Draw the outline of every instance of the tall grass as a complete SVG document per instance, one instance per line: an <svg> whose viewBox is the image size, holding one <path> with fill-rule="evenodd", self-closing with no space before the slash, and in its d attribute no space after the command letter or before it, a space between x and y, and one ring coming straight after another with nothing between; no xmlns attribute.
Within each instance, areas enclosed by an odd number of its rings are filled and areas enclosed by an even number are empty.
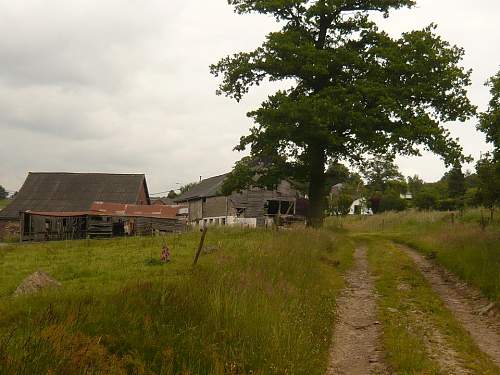
<svg viewBox="0 0 500 375"><path fill-rule="evenodd" d="M0 199L0 210L6 207L11 201L12 200L6 199Z"/></svg>
<svg viewBox="0 0 500 375"><path fill-rule="evenodd" d="M494 301L500 302L500 221L498 217L484 229L481 224L482 216L488 216L488 212L477 209L467 211L463 213L425 212L409 211L401 213L387 213L370 217L354 217L343 219L339 224L352 231L360 233L369 233L387 237L406 244L436 258L436 261L466 281L481 289L484 294Z"/></svg>
<svg viewBox="0 0 500 375"><path fill-rule="evenodd" d="M376 286L379 297L379 316L384 329L383 340L388 362L391 367L391 373L400 374L438 374L446 372L436 360L436 352L440 346L439 341L445 343L456 353L455 357L466 365L471 374L497 374L498 370L493 361L476 346L470 336L447 308L408 256L399 249L392 241L376 240L372 237L366 240L369 248L369 261L376 278ZM439 353L443 359L451 355Z"/></svg>
<svg viewBox="0 0 500 375"><path fill-rule="evenodd" d="M5 374L59 373L70 374L82 373L103 374L113 373L160 374L260 374L317 374L325 372L336 295L343 285L341 275L351 262L352 247L348 241L335 241L331 234L315 231L272 232L258 231L222 230L209 232L208 239L218 250L201 258L198 267L192 268L190 264L199 234L193 233L166 239L172 247L173 259L172 264L160 265L149 261L151 252L158 258L163 239L135 239L94 242L43 244L10 249L2 257L1 271L3 275L0 298L0 367ZM42 268L64 283L60 291L48 291L32 297L13 298L9 296L22 277L38 268Z"/></svg>

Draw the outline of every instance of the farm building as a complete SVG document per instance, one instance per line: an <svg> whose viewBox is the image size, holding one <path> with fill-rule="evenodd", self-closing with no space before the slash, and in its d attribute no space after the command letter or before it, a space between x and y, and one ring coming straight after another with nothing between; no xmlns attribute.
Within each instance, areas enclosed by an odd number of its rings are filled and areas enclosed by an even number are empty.
<svg viewBox="0 0 500 375"><path fill-rule="evenodd" d="M373 213L371 208L369 208L368 202L366 198L360 197L359 192L357 194L359 198L354 199L351 204L347 213L347 214L352 215L372 215ZM332 200L334 196L338 196L342 191L345 187L345 184L339 183L331 187L330 194L330 200Z"/></svg>
<svg viewBox="0 0 500 375"><path fill-rule="evenodd" d="M302 220L306 214L308 201L303 199L288 181L283 181L273 190L254 188L226 196L222 195L220 191L227 174L204 179L182 195L175 199L176 202L186 204L188 208L188 222L192 225L238 225L251 227L266 226L272 225L278 217L284 221Z"/></svg>
<svg viewBox="0 0 500 375"><path fill-rule="evenodd" d="M162 197L158 198L151 198L151 204L154 205L162 205L169 206L176 205L176 204L173 199L166 197Z"/></svg>
<svg viewBox="0 0 500 375"><path fill-rule="evenodd" d="M186 222L188 217L188 206L185 204L179 204L174 201L174 200L175 199L162 197L163 198L151 198L151 205L160 206L165 206L177 209L177 215L179 219Z"/></svg>
<svg viewBox="0 0 500 375"><path fill-rule="evenodd" d="M75 212L45 212L27 211L21 214L20 229L22 241L36 241L93 238L108 238L120 236L145 235L179 232L184 231L185 223L179 219L179 209L166 206L138 205L98 202L94 202L89 211Z"/></svg>
<svg viewBox="0 0 500 375"><path fill-rule="evenodd" d="M150 201L146 180L144 174L115 174L93 173L29 173L27 178L20 190L9 206L0 212L0 238L5 236L19 233L19 225L21 214L27 211L51 213L57 212L62 213L77 213L86 212L91 209L92 204L97 201L113 203L149 205Z"/></svg>

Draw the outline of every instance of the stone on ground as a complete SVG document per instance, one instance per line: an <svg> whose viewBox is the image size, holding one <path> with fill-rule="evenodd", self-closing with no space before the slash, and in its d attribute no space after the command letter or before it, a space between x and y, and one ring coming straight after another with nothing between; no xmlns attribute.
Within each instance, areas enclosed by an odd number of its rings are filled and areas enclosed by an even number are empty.
<svg viewBox="0 0 500 375"><path fill-rule="evenodd" d="M22 282L18 287L14 293L14 296L33 294L38 292L43 289L58 287L62 286L58 281L54 279L45 273L41 271L37 271L26 278Z"/></svg>

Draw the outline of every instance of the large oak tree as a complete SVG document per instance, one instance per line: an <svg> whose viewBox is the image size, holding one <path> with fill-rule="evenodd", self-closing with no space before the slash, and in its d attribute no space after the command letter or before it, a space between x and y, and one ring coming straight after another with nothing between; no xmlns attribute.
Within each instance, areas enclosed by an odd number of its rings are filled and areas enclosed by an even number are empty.
<svg viewBox="0 0 500 375"><path fill-rule="evenodd" d="M462 148L442 125L445 121L465 120L475 112L466 95L466 88L470 83L470 73L458 65L465 51L448 43L435 34L435 25L394 38L379 29L372 19L372 14L381 13L388 17L391 10L416 5L414 0L228 0L238 13L259 13L274 17L281 27L279 31L269 33L261 46L254 51L239 53L225 58L211 67L212 74L223 77L218 93L240 100L254 86L266 80L291 82L291 88L275 92L257 109L248 114L256 123L249 135L242 137L238 150L249 148L254 158L274 161L268 171L270 175L277 176L279 170L284 176L309 183L310 212L309 225L322 225L325 197L325 167L330 160L361 162L367 154L394 154L417 155L422 148L430 150L442 156L446 164L453 164L462 159ZM266 178L266 168L260 167L259 177Z"/></svg>
<svg viewBox="0 0 500 375"><path fill-rule="evenodd" d="M487 141L492 144L494 148L492 153L488 153L482 157L477 164L476 168L479 179L479 192L478 197L481 203L491 208L491 219L493 219L494 207L500 205L500 72L499 72L486 83L490 88L491 97L487 111L481 114L478 129L485 133Z"/></svg>

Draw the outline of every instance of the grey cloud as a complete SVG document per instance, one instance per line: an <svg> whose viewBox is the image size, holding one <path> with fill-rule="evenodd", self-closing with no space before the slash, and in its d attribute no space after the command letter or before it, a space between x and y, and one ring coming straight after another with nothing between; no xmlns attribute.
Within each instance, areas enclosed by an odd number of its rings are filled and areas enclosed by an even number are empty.
<svg viewBox="0 0 500 375"><path fill-rule="evenodd" d="M208 66L227 54L256 48L268 31L278 28L272 19L257 15L237 16L224 0L105 0L26 0L20 1L0 0L0 183L12 189L19 187L28 171L147 172L151 191L163 191L182 183L225 172L243 155L231 150L252 124L245 114L257 106L277 85L264 85L254 90L240 104L215 95L217 80L210 76ZM421 0L418 10L398 12L383 23L392 34L436 22L443 37L466 48L467 54L464 65L475 69L471 98L484 109L489 93L482 83L497 70L500 53L491 47L500 44L493 19L500 6L487 0L479 0L462 8L453 0ZM428 180L439 179L445 168L436 157L427 154L422 158L398 158L404 173L420 175ZM450 125L454 135L459 136L467 152L476 155L487 147L472 121L464 125Z"/></svg>

